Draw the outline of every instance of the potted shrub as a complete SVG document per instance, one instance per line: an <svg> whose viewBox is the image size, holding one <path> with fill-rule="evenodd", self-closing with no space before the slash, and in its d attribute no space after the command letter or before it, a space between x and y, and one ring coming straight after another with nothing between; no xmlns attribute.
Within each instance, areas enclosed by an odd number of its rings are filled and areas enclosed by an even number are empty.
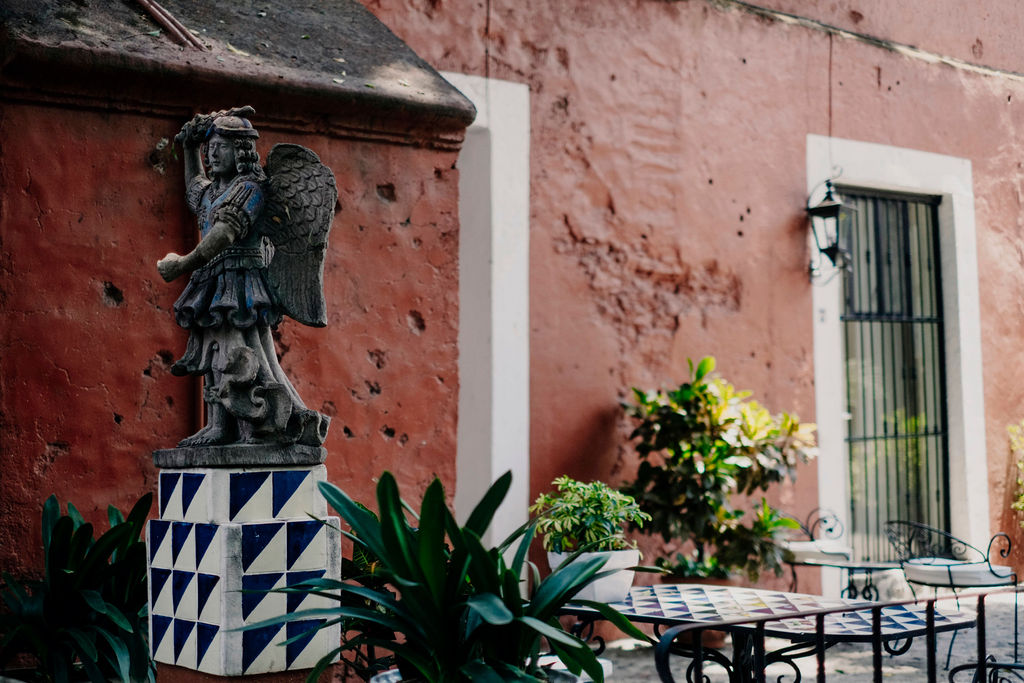
<svg viewBox="0 0 1024 683"><path fill-rule="evenodd" d="M45 566L42 579L18 580L4 573L0 596L6 607L0 613L0 679L8 673L28 681L89 681L103 683L112 680L131 682L155 681L155 669L148 646L146 545L142 535L151 505L152 494L144 495L126 517L113 506L108 507L109 530L94 539L93 528L70 502L63 516L56 496L50 496L43 505L42 534ZM35 668L29 671L7 672L8 664L17 657L35 661Z"/></svg>
<svg viewBox="0 0 1024 683"><path fill-rule="evenodd" d="M536 520L524 525L498 547L485 548L481 540L512 479L508 472L491 486L461 528L447 507L442 485L436 478L426 489L418 515L401 498L394 477L385 471L377 486L378 515L361 505L331 483L320 483L320 491L350 530L343 530L369 572L350 581L314 580L275 591L313 594L336 602L332 606L298 611L245 627L251 629L291 621L321 620L321 626L341 622L348 635L339 648L322 659L306 680L312 683L336 657L358 649L377 648L393 654L379 661L396 663L399 673L387 672L388 679L446 682L473 680L546 680L549 674L540 664L542 638L573 673L584 671L596 681L602 681L602 667L587 644L563 629L556 616L569 600L590 606L632 637L646 638L622 616L601 602L573 600L580 590L602 574L602 556L565 564L541 580L537 568L527 561L527 551L536 531ZM523 586L524 570L532 580ZM366 671L381 668L372 661Z"/></svg>
<svg viewBox="0 0 1024 683"><path fill-rule="evenodd" d="M631 568L639 564L640 554L635 542L626 540L625 525L631 523L639 527L651 517L640 509L632 497L613 489L599 481L584 483L563 475L552 482L556 491L541 494L530 508L530 512L537 515L537 529L543 536L543 545L548 554L549 566L554 570L565 562L577 551L585 551L580 557L602 556L606 558L605 570L619 570L601 579L592 582L577 594L577 598L609 602L618 602L624 600L632 584L634 572Z"/></svg>
<svg viewBox="0 0 1024 683"><path fill-rule="evenodd" d="M624 406L638 424L629 438L638 440L636 448L641 461L634 481L622 487L652 519L645 531L660 534L666 542L688 543L693 549L687 554L680 553L674 560L659 558L658 565L681 577L727 577L733 572L742 571L753 581L765 569L782 574L783 551L779 545L782 535L798 525L769 506L763 498L750 514L734 506L734 499L766 491L772 484L795 478L797 464L813 457L813 425L801 425L796 417L785 413L776 416L714 373L715 359L708 357L690 366L690 379L672 391L646 392L633 388L635 404Z"/></svg>

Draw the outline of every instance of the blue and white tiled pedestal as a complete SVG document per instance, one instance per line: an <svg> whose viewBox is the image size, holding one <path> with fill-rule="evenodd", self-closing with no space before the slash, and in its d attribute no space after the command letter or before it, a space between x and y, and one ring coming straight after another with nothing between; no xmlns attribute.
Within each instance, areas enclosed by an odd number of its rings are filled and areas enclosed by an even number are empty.
<svg viewBox="0 0 1024 683"><path fill-rule="evenodd" d="M314 632L310 630L323 621L304 621L240 632L237 628L294 611L337 604L325 598L261 591L295 584L311 578L340 576L340 537L337 518L329 518L331 527L309 517L326 518L327 507L315 484L326 479L325 466L320 464L273 467L216 467L164 468L159 475L159 519L150 521L147 532L150 590L150 642L155 661L218 675L257 674L310 668L340 643L340 625ZM282 642L308 631L310 637L282 646Z"/></svg>

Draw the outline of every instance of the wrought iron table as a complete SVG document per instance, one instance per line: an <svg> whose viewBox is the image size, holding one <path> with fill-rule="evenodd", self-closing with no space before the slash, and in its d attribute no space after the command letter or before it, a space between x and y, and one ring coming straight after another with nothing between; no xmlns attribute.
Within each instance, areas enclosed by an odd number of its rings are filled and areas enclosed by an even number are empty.
<svg viewBox="0 0 1024 683"><path fill-rule="evenodd" d="M925 605L912 604L885 606L880 609L877 637L871 602L738 587L695 584L635 586L625 601L611 605L633 622L654 624L656 636L669 628L687 624L730 631L733 638L732 656L708 647L671 643L673 653L696 658L687 670L687 678L692 682L695 670L699 673L703 663L694 668L698 658L720 664L728 671L730 680L738 683L763 679L763 667L780 661L793 669L796 680L800 680L800 672L794 661L843 642L881 642L887 652L896 655L907 651L913 638L926 635L929 631ZM959 612L934 610L933 633L973 627L975 616ZM584 628L598 618L595 612L585 607L570 605L565 611L576 616ZM766 635L790 641L790 645L770 652L754 653ZM817 633L817 617L803 614L823 610L836 610L823 616L823 632ZM772 619L757 625L743 621Z"/></svg>
<svg viewBox="0 0 1024 683"><path fill-rule="evenodd" d="M879 592L874 583L874 572L901 570L899 562L879 562L848 560L843 558L835 559L808 559L792 563L798 566L803 566L825 568L838 568L846 573L846 584L841 593L842 598L877 601L880 597ZM858 586L856 580L857 575L864 577L862 585Z"/></svg>

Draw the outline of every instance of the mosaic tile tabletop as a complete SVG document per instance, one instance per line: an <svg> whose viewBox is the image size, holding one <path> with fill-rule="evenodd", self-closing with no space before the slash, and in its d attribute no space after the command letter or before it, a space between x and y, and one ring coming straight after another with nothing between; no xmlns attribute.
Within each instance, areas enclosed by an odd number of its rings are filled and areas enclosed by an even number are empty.
<svg viewBox="0 0 1024 683"><path fill-rule="evenodd" d="M692 584L635 586L625 601L611 605L633 621L673 625L690 622L699 622L713 625L722 621L748 617L778 616L804 611L835 607L869 607L872 603L811 595L735 587ZM926 611L925 604L883 607L881 617L882 639L893 640L923 635L926 630ZM830 640L855 642L871 640L872 618L870 610L828 614L825 618L825 633ZM814 638L815 617L801 617L766 623L765 634L795 640ZM973 626L975 617L963 613L937 609L935 615L936 632ZM572 612L585 615L587 610L579 609Z"/></svg>

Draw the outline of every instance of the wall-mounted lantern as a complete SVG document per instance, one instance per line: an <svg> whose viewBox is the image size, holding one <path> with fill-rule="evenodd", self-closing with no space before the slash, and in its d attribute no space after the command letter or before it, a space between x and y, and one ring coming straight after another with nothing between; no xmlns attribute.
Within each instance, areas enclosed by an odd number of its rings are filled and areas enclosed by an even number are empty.
<svg viewBox="0 0 1024 683"><path fill-rule="evenodd" d="M816 251L812 256L809 266L809 272L812 280L821 275L824 262L822 257L827 258L836 272L847 270L851 267L850 255L841 245L841 229L843 216L857 210L853 207L843 203L842 199L832 183L832 179L824 180L825 194L822 200L814 206L809 206L810 196L806 210L809 218Z"/></svg>

